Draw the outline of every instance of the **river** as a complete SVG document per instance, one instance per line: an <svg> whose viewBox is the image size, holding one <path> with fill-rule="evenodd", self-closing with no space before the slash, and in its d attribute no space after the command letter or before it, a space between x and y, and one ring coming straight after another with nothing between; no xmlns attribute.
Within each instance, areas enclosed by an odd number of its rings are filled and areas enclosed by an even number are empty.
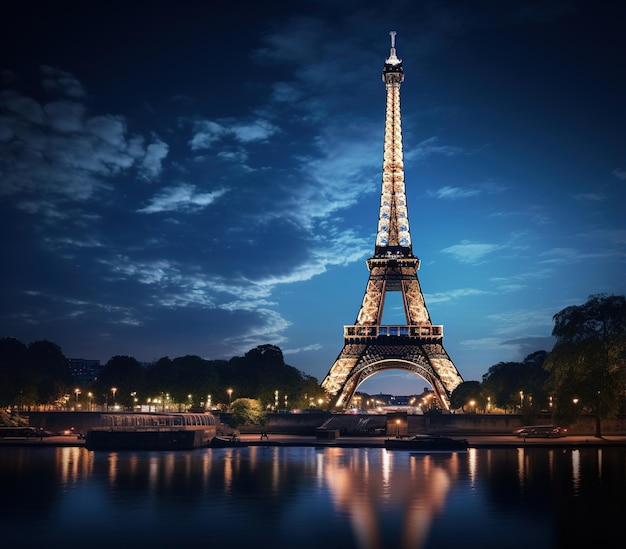
<svg viewBox="0 0 626 549"><path fill-rule="evenodd" d="M95 452L76 447L0 447L1 539L21 547L155 548L176 547L270 547L276 549L340 548L344 549L525 548L539 549L579 546L582 540L622 537L626 507L626 448L473 448L461 453L421 454L377 448L332 448L261 446L169 452Z"/></svg>

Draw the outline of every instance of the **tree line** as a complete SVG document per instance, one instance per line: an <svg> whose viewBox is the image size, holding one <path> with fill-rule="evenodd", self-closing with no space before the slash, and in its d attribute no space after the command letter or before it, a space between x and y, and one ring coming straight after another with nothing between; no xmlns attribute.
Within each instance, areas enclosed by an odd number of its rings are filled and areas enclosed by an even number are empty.
<svg viewBox="0 0 626 549"><path fill-rule="evenodd" d="M594 414L596 418L596 436L601 435L601 421L626 412L626 300L624 296L594 294L583 305L566 307L553 317L554 323L552 334L557 340L551 352L539 351L526 357L523 362L502 362L490 367L481 382L469 381L462 383L451 394L451 406L466 411L488 411L491 407L522 412L530 424L539 412L550 411L556 421L571 424L580 413Z"/></svg>
<svg viewBox="0 0 626 549"><path fill-rule="evenodd" d="M296 407L309 407L311 401L316 402L325 395L317 379L285 363L281 349L273 345L261 345L249 351L242 357L234 357L229 360L207 360L195 355L188 355L172 359L164 357L145 367L133 357L118 355L113 357L105 364L96 380L78 386L72 375L68 362L58 345L48 341L36 341L27 345L14 338L1 338L0 343L0 403L3 407L16 406L21 409L42 405L61 407L72 407L80 401L82 410L97 407L132 409L137 405L145 405L149 402L157 409L186 410L190 408L225 407L238 397L253 397L271 408Z"/></svg>

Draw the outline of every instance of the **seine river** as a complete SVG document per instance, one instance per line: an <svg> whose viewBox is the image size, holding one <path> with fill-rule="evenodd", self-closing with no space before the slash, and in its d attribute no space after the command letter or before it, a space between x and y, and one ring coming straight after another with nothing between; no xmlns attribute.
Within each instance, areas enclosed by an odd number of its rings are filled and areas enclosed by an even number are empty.
<svg viewBox="0 0 626 549"><path fill-rule="evenodd" d="M0 538L4 547L168 548L173 547L255 547L281 549L338 548L345 549L474 548L489 549L579 547L584 540L623 538L626 518L626 448L523 448L471 449L465 453L418 454L374 448L332 448L253 446L244 448L202 449L179 452L93 452L81 447L0 447Z"/></svg>

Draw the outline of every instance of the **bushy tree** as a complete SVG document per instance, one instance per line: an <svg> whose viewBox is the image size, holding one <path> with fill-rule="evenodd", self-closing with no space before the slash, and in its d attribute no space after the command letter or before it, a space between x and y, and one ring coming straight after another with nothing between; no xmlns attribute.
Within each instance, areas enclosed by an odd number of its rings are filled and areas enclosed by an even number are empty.
<svg viewBox="0 0 626 549"><path fill-rule="evenodd" d="M108 405L118 403L123 407L132 407L134 403L134 396L131 394L140 391L144 384L144 371L142 366L134 357L118 355L111 358L104 367L98 380L98 390L105 398Z"/></svg>
<svg viewBox="0 0 626 549"><path fill-rule="evenodd" d="M544 408L547 404L545 385L548 375L543 366L547 353L546 351L538 351L526 357L523 362L501 362L489 368L488 372L483 377L483 387L485 396L491 397L494 405L505 410L518 410L529 418L539 410Z"/></svg>
<svg viewBox="0 0 626 549"><path fill-rule="evenodd" d="M266 421L266 415L261 402L259 400L247 398L239 398L232 402L230 409L232 413L231 420L232 426L257 425L264 425Z"/></svg>
<svg viewBox="0 0 626 549"><path fill-rule="evenodd" d="M555 323L552 334L558 339L546 362L546 369L550 373L549 386L554 396L556 408L555 414L558 419L571 420L580 411L587 411L596 415L596 436L601 436L601 421L616 415L620 407L620 399L626 387L626 298L622 296L596 294L590 296L584 305L567 307L552 317Z"/></svg>
<svg viewBox="0 0 626 549"><path fill-rule="evenodd" d="M476 409L480 409L484 410L486 406L486 400L483 396L483 389L481 383L478 381L464 381L455 388L451 394L450 399L450 404L453 409L459 409L459 408L465 412L465 406L469 405L470 402L474 402L473 410L470 405L470 411L476 411Z"/></svg>

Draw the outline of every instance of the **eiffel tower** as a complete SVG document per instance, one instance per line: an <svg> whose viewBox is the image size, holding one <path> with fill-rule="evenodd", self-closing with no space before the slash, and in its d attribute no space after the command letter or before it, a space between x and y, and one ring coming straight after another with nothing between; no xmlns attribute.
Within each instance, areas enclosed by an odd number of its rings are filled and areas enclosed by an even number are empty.
<svg viewBox="0 0 626 549"><path fill-rule="evenodd" d="M413 255L405 190L400 105L400 86L404 79L403 63L396 55L395 41L396 31L391 31L391 51L383 67L382 79L386 86L386 110L381 199L374 255L366 261L370 273L364 297L354 325L344 326L344 346L321 385L335 407L347 409L358 385L370 377L385 370L400 369L415 373L431 385L443 408L450 410L450 394L463 380L443 346L443 325L432 325L417 274L421 261ZM404 325L381 325L386 292L401 292L406 320Z"/></svg>

